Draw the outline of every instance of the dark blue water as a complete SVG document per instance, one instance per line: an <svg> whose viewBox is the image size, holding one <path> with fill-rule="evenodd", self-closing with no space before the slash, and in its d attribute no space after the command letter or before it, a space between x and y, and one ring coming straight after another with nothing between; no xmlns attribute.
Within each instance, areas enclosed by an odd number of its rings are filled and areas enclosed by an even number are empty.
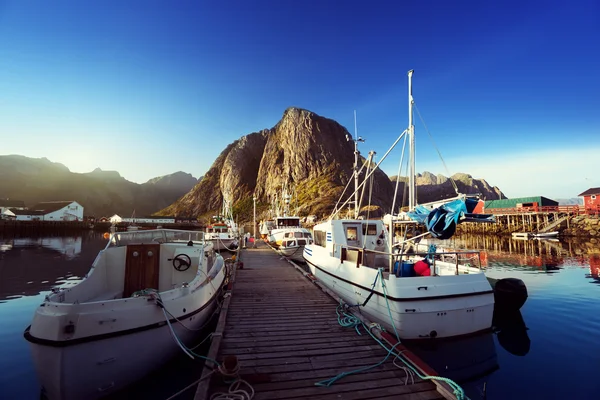
<svg viewBox="0 0 600 400"><path fill-rule="evenodd" d="M515 241L509 238L469 237L455 240L456 245L487 250L487 275L492 278L515 277L525 280L530 295L520 314L497 322L502 331L458 342L424 344L414 350L442 374L460 381L472 399L600 399L600 379L596 376L600 363L600 246L590 243ZM22 238L0 234L0 362L0 399L40 399L40 389L31 360L28 344L21 334L30 322L35 309L53 286L68 279L78 279L86 273L97 254L107 244L102 234L91 232L75 236L33 237ZM121 399L130 398L165 399L199 377L202 366L182 355L173 360L152 376L114 397ZM192 398L193 391L180 398Z"/></svg>
<svg viewBox="0 0 600 400"><path fill-rule="evenodd" d="M23 331L30 324L34 311L54 286L68 280L77 280L87 273L99 251L105 247L107 242L102 233L90 231L74 236L22 237L0 233L0 322L0 389L0 399L40 399L41 388L36 376L30 354L28 343L23 337ZM200 377L203 365L182 354L167 362L163 368L142 381L112 396L112 400L138 398L164 400ZM177 399L193 398L195 387ZM195 350L201 354L207 350L206 345ZM209 325L207 329L215 328Z"/></svg>
<svg viewBox="0 0 600 400"><path fill-rule="evenodd" d="M507 317L496 323L505 327L502 332L463 340L438 346L426 344L412 348L442 374L461 381L468 395L473 399L600 399L600 380L598 376L600 361L600 246L590 243L570 243L535 241L517 241L510 239L472 237L465 239L457 239L456 243L465 247L487 249L488 265L486 275L493 278L517 277L527 284L529 296L519 315Z"/></svg>

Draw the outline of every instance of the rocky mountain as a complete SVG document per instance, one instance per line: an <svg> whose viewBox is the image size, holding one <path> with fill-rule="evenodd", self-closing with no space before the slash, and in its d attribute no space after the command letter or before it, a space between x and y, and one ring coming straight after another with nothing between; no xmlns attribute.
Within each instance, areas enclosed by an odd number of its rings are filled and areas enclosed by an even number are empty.
<svg viewBox="0 0 600 400"><path fill-rule="evenodd" d="M498 187L492 187L483 179L474 179L471 175L464 173L456 173L449 178L441 174L435 175L427 171L416 174L417 194L417 202L424 203L439 200L455 196L456 192L453 185L453 181L459 192L465 194L480 194L482 199L489 200L503 198L507 198ZM407 182L407 177L401 177L400 182ZM395 182L397 179L396 175L389 178Z"/></svg>
<svg viewBox="0 0 600 400"><path fill-rule="evenodd" d="M134 209L139 216L151 214L171 204L197 184L198 180L186 173L180 172L152 179L142 185L126 180L116 171L104 171L98 168L88 173L73 173L63 164L52 162L46 158L35 159L17 155L0 156L0 198L7 198L24 201L27 206L44 201L74 200L83 205L85 215L108 216L115 214L131 215Z"/></svg>
<svg viewBox="0 0 600 400"><path fill-rule="evenodd" d="M172 205L160 211L157 215L177 215L196 216L205 215L220 209L224 197L234 204L234 212L242 221L252 219L253 195L257 196L257 207L259 214L268 208L271 201L284 184L293 187L298 206L298 214L324 216L330 213L351 176L354 158L354 144L346 139L351 134L337 122L306 110L292 107L285 110L281 120L272 128L249 134L228 145L217 158L202 180L188 193ZM370 216L377 217L391 208L395 186L384 172L378 170L373 174ZM452 185L441 178L425 172L419 178L426 189L418 191L419 201L424 202L454 196ZM485 181L473 179L470 175L460 173L457 177L459 188L469 189L468 193L485 190L485 194L491 198L498 198L499 190L488 185ZM363 203L368 204L369 191L367 187ZM401 204L403 191L401 187L397 204ZM345 191L345 198L354 190L351 184L352 191ZM361 156L361 164L366 161Z"/></svg>
<svg viewBox="0 0 600 400"><path fill-rule="evenodd" d="M183 194L187 193L192 188L203 178L201 177L197 179L190 174L180 171L171 174L153 178L147 181L144 185L151 185L162 190L175 192Z"/></svg>

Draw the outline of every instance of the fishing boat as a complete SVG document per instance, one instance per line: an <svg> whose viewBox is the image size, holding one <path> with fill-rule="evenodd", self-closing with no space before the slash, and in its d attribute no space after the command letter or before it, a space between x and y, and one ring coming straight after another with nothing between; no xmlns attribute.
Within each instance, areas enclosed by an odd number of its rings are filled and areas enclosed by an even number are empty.
<svg viewBox="0 0 600 400"><path fill-rule="evenodd" d="M459 257L466 255L477 259L477 251L439 252L433 246L423 253L405 251L405 245L428 234L441 238L452 235L456 224L465 219L468 212L465 199L456 199L431 210L416 204L415 148L413 116L412 77L413 71L409 71L409 127L398 137L392 148L406 135L410 144L409 159L409 212L402 216L412 220L412 224L418 223L426 226L427 232L394 244L391 232L392 226L386 226L382 220L335 219L335 211L328 221L315 225L313 229L314 243L306 245L303 255L313 275L349 305L359 307L362 313L395 333L400 339L422 339L455 337L491 330L494 305L494 293L480 266L469 263L459 263ZM369 178L389 153L391 148L371 172L367 174L361 186L366 184ZM476 220L490 218L470 215ZM372 153L365 165L372 164ZM361 188L356 186L355 193Z"/></svg>
<svg viewBox="0 0 600 400"><path fill-rule="evenodd" d="M275 214L274 223L269 231L267 238L267 242L283 256L299 262L304 262L303 253L305 244L311 244L313 240L312 236L309 230L301 226L300 217L287 215L290 213L290 203L292 196L288 191L287 186L283 185L280 199L275 198L274 206Z"/></svg>
<svg viewBox="0 0 600 400"><path fill-rule="evenodd" d="M211 240L216 250L221 250L234 251L238 248L239 242L239 231L232 214L231 208L228 201L224 200L221 212L220 214L212 217L210 223L206 228L206 240Z"/></svg>
<svg viewBox="0 0 600 400"><path fill-rule="evenodd" d="M215 250L211 242L204 240L203 232L160 229L134 232L113 233L104 249L100 251L87 274L81 281L55 288L35 311L31 325L24 331L24 337L30 344L35 368L47 397L51 399L94 399L106 396L140 379L163 364L178 352L186 350L201 332L203 326L215 311L221 291L227 275L224 260Z"/></svg>

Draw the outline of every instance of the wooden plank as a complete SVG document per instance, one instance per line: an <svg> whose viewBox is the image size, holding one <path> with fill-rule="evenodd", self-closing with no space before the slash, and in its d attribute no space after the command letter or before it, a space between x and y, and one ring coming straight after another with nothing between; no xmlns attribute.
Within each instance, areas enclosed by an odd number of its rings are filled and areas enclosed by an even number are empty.
<svg viewBox="0 0 600 400"><path fill-rule="evenodd" d="M284 331L277 331L271 332L267 331L258 333L256 332L240 332L235 330L225 332L225 337L243 337L266 336L280 336L286 332ZM336 332L340 334L344 332L344 328L337 326L331 326L325 329L315 329L309 328L297 330L296 333L300 335L307 334L317 334L321 332Z"/></svg>
<svg viewBox="0 0 600 400"><path fill-rule="evenodd" d="M405 394L398 396L400 395L385 396L383 397L379 396L375 399L382 400L444 400L444 397L439 394L436 390L432 389L431 390L414 393Z"/></svg>
<svg viewBox="0 0 600 400"><path fill-rule="evenodd" d="M337 371L339 372L327 375L321 375L318 379L313 377L310 378L290 380L274 382L256 383L252 383L254 389L261 392L268 391L283 390L315 386L315 383L334 377L344 371ZM398 369L390 371L370 370L362 373L346 376L337 381L338 382L348 384L348 383L359 382L374 380L398 380L402 385L404 381L404 371Z"/></svg>
<svg viewBox="0 0 600 400"><path fill-rule="evenodd" d="M342 364L338 361L323 362L316 366L308 362L296 364L287 364L287 365L275 363L270 365L256 365L252 366L247 363L242 364L242 372L244 376L251 375L270 375L282 373L293 373L302 376L302 374L317 373L322 370L331 371L333 370L338 371L330 375L328 372L328 375L333 376L341 372L348 371L360 367L373 365L381 361L382 357L365 357L358 359L351 359L346 361ZM383 363L381 368L385 370L388 369L398 369L391 363ZM415 376L415 382L418 380Z"/></svg>
<svg viewBox="0 0 600 400"><path fill-rule="evenodd" d="M315 382L336 376L341 373L353 369L374 365L367 363L364 365L346 365L343 367L320 369L311 369L304 371L283 372L279 371L268 373L259 373L257 368L245 368L242 372L241 377L251 383L267 383L286 382L296 380L310 379ZM368 370L369 372L378 373L384 373L403 374L404 372L396 367L392 368L387 364L381 364Z"/></svg>
<svg viewBox="0 0 600 400"><path fill-rule="evenodd" d="M337 341L333 342L334 337L299 339L292 341L288 338L281 340L253 341L243 340L242 342L225 340L222 344L221 348L234 350L237 349L260 352L266 349L270 349L270 351L282 351L286 348L290 350L297 348L303 349L310 348L313 346L329 346L342 347L345 345L349 345L372 344L372 340L369 338L357 336L356 338L350 338L346 339L342 342Z"/></svg>
<svg viewBox="0 0 600 400"><path fill-rule="evenodd" d="M319 346L313 349L299 350L301 349L277 352L255 353L249 353L245 354L238 352L236 355L239 360L255 360L273 358L285 358L293 356L305 356L309 357L325 355L340 355L348 353L353 354L362 351L374 351L381 350L381 347L377 344L373 345L349 346L337 347L337 348L326 346Z"/></svg>
<svg viewBox="0 0 600 400"><path fill-rule="evenodd" d="M308 397L315 399L325 394L333 392L339 397L342 393L344 399L358 399L371 398L386 395L414 393L420 391L431 390L431 384L428 382L415 383L414 385L399 385L396 379L383 379L381 380L371 380L356 382L344 383L340 381L329 387L319 387L314 385L301 388L268 391L257 393L254 399L260 400L281 399L303 397Z"/></svg>
<svg viewBox="0 0 600 400"><path fill-rule="evenodd" d="M353 337L345 338L341 338L337 332L320 332L315 334L294 335L294 339L301 343L305 340L313 340L318 341L335 339L338 340L352 340L361 338L371 340L367 335L354 335ZM255 343L265 342L269 343L278 341L289 342L291 338L287 335L282 335L279 337L267 337L263 336L253 337L227 337L227 344L240 343L246 343L250 344Z"/></svg>

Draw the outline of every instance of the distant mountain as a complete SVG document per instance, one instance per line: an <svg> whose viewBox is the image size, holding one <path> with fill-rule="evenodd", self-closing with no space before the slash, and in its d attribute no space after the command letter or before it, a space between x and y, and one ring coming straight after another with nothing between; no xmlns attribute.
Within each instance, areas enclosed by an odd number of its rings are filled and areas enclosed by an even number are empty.
<svg viewBox="0 0 600 400"><path fill-rule="evenodd" d="M569 198L567 199L555 199L559 204L560 205L583 205L583 199L581 198Z"/></svg>
<svg viewBox="0 0 600 400"><path fill-rule="evenodd" d="M116 214L131 215L134 209L138 216L149 215L171 204L197 184L198 180L188 173L180 172L152 179L142 185L126 180L116 171L104 171L98 168L88 173L73 173L63 164L52 162L46 158L30 158L18 155L0 156L0 198L7 198L24 201L27 207L39 202L48 201L73 200L79 202L84 208L84 214L98 217Z"/></svg>
<svg viewBox="0 0 600 400"><path fill-rule="evenodd" d="M176 192L181 192L182 195L186 193L200 181L202 177L195 179L191 174L179 171L172 174L153 178L147 181L144 185L154 185L155 187Z"/></svg>
<svg viewBox="0 0 600 400"><path fill-rule="evenodd" d="M471 175L464 173L456 173L450 178L440 174L436 175L426 171L425 172L416 174L417 196L417 202L424 203L439 200L455 196L455 190L452 184L453 181L459 192L463 194L480 194L483 199L490 200L502 198L506 198L499 188L490 186L484 179L474 179ZM389 178L394 182L398 179L396 175ZM407 177L401 177L401 182L407 182Z"/></svg>
<svg viewBox="0 0 600 400"><path fill-rule="evenodd" d="M234 211L241 221L252 220L253 195L257 195L257 218L261 218L269 203L285 183L293 187L296 194L292 207L297 202L299 216L315 214L319 217L328 216L351 177L354 159L353 143L345 138L350 135L344 127L335 121L306 110L292 107L285 110L281 119L274 127L246 135L226 146L204 177L192 190L172 205L161 211L156 215L206 215L220 209L224 196L234 204ZM364 195L363 205L372 204L369 208L369 215L375 218L390 210L394 194L394 184L384 172L377 169ZM425 173L417 178L419 184L418 199L421 203L455 196L455 192L448 178ZM500 190L466 174L455 174L457 187L464 193L481 193L489 199L497 199L501 194ZM405 183L401 184L396 204L402 204ZM344 199L354 190L346 190ZM372 196L368 194L372 187Z"/></svg>

